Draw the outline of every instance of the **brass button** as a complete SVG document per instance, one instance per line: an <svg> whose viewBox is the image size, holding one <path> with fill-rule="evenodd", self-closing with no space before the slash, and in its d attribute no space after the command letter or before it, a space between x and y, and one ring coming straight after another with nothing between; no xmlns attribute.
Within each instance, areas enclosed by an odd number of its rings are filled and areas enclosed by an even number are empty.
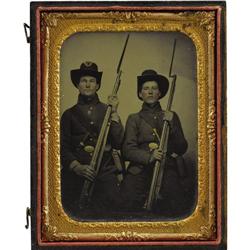
<svg viewBox="0 0 250 250"><path fill-rule="evenodd" d="M95 123L92 121L89 123L92 125Z"/></svg>
<svg viewBox="0 0 250 250"><path fill-rule="evenodd" d="M93 107L92 106L88 109L93 110Z"/></svg>
<svg viewBox="0 0 250 250"><path fill-rule="evenodd" d="M156 115L155 117L154 115L154 119L157 119Z"/></svg>
<svg viewBox="0 0 250 250"><path fill-rule="evenodd" d="M91 113L91 111L89 109L87 113L89 116Z"/></svg>

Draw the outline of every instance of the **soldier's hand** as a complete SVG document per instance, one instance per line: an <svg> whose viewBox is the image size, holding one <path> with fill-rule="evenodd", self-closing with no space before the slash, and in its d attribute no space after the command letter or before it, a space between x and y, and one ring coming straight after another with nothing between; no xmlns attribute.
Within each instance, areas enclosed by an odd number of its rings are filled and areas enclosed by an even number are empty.
<svg viewBox="0 0 250 250"><path fill-rule="evenodd" d="M165 112L164 110L163 120L165 120L169 122L171 122L173 119L174 113L172 111L166 110Z"/></svg>
<svg viewBox="0 0 250 250"><path fill-rule="evenodd" d="M119 102L117 95L112 95L108 96L108 105L112 106L112 112L116 112L117 110L117 109Z"/></svg>
<svg viewBox="0 0 250 250"><path fill-rule="evenodd" d="M73 168L73 171L78 175L84 177L90 181L92 182L94 181L96 176L96 172L88 165L85 165L79 164Z"/></svg>
<svg viewBox="0 0 250 250"><path fill-rule="evenodd" d="M117 112L113 112L111 115L111 121L113 121L119 123L120 122L120 118Z"/></svg>
<svg viewBox="0 0 250 250"><path fill-rule="evenodd" d="M150 160L149 159L150 163L154 163L156 160L161 161L162 157L163 157L163 153L162 150L158 149L155 149L151 155Z"/></svg>

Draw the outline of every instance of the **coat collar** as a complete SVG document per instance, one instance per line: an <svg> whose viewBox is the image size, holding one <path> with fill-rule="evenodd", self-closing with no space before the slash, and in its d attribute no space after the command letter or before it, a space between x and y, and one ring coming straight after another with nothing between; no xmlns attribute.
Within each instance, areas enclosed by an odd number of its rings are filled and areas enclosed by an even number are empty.
<svg viewBox="0 0 250 250"><path fill-rule="evenodd" d="M155 129L157 130L159 135L161 134L162 128L162 110L161 106L159 102L157 102L152 105L146 104L148 103L143 103L141 111L139 112L139 116L150 126L152 130Z"/></svg>
<svg viewBox="0 0 250 250"><path fill-rule="evenodd" d="M140 112L144 112L157 113L162 111L162 110L161 106L159 102L157 102L153 104L148 104L144 102L142 106L142 108Z"/></svg>
<svg viewBox="0 0 250 250"><path fill-rule="evenodd" d="M96 94L92 96L86 96L79 94L78 98L78 102L76 103L83 105L87 105L91 104L94 105L100 102L99 99L98 95Z"/></svg>

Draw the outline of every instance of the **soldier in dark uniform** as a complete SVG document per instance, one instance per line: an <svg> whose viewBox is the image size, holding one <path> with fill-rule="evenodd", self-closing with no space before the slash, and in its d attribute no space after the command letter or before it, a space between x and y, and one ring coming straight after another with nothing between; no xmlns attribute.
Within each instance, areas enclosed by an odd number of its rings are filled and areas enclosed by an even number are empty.
<svg viewBox="0 0 250 250"><path fill-rule="evenodd" d="M96 92L100 89L102 72L99 72L96 64L91 62L86 62L81 64L80 68L71 71L71 79L75 87L79 89L79 94L77 104L65 111L61 118L61 163L62 167L61 176L62 202L64 208L67 213L74 215L79 214L79 200L84 180L95 181L95 186L91 202L88 208L93 214L107 211L115 210L116 206L120 206L118 183L117 175L119 171L114 164L112 156L112 149L119 150L123 141L124 130L117 112L118 101L117 96L109 96L108 103L112 106L111 125L101 165L100 171L97 176L95 172L89 165L94 149L103 121L107 107L105 104L100 101Z"/></svg>
<svg viewBox="0 0 250 250"><path fill-rule="evenodd" d="M177 158L186 152L188 145L183 133L182 127L178 115L174 112L162 110L159 100L166 95L169 87L169 83L167 78L153 70L145 70L137 79L137 89L138 98L143 101L142 109L137 113L131 114L128 118L125 130L125 135L123 147L123 153L124 159L130 162L127 169L127 173L121 187L121 193L124 200L124 209L131 211L141 211L145 205L151 184L154 165L156 161L162 159L163 153L158 148L163 125L163 120L166 119L170 126L170 132L168 144L168 150L166 158L166 170L164 174L162 185L160 193L161 198L154 210L165 215L172 216L176 216L185 213L185 189L182 185L181 180L181 176L184 170L177 166Z"/></svg>

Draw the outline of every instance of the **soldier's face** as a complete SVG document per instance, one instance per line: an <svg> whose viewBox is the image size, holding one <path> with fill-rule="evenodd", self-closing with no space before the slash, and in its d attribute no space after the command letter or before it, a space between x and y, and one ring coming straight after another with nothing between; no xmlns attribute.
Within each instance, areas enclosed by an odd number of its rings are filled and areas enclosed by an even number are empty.
<svg viewBox="0 0 250 250"><path fill-rule="evenodd" d="M98 89L99 88L99 84L97 84L96 79L95 77L91 76L82 76L80 79L80 81L78 87L79 91L82 95L89 96L94 95Z"/></svg>
<svg viewBox="0 0 250 250"><path fill-rule="evenodd" d="M139 92L139 95L143 101L149 104L153 104L153 103L157 102L161 95L160 91L159 90L158 83L155 81L148 81L143 84L140 94Z"/></svg>

